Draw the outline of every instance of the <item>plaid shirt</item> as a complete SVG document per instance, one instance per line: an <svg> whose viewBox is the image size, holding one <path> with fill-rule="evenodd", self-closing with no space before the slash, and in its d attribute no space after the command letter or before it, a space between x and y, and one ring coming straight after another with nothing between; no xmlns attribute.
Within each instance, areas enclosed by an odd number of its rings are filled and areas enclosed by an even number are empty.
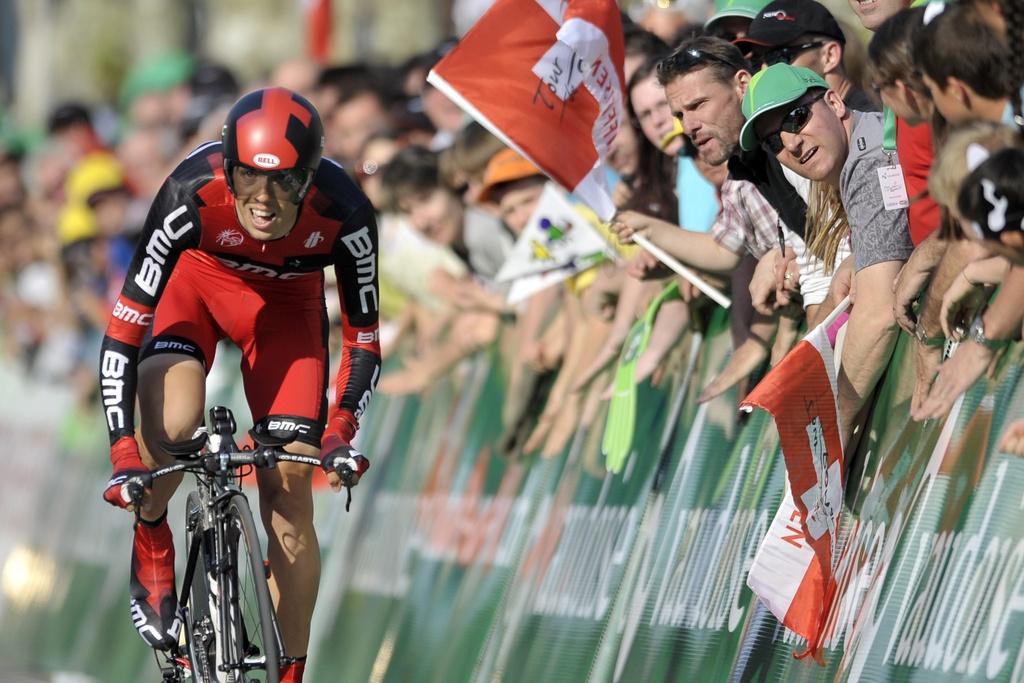
<svg viewBox="0 0 1024 683"><path fill-rule="evenodd" d="M780 220L778 213L768 202L754 184L748 181L729 178L724 183L721 190L721 211L710 232L717 243L736 254L742 254L744 249L755 257L760 258L771 249L780 246L778 236ZM793 236L783 222L782 226L789 242Z"/></svg>

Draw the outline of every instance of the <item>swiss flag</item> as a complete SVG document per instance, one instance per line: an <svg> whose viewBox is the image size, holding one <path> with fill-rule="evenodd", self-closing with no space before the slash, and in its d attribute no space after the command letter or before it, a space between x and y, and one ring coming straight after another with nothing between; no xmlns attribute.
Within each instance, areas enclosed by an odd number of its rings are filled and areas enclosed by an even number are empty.
<svg viewBox="0 0 1024 683"><path fill-rule="evenodd" d="M844 493L845 464L838 421L837 374L833 345L837 326L831 318L808 334L754 389L743 401L741 407L760 407L772 414L777 426L787 471L788 486L779 509L756 555L747 580L749 586L784 625L808 640L808 652L817 655L836 585L833 572Z"/></svg>
<svg viewBox="0 0 1024 683"><path fill-rule="evenodd" d="M623 33L619 10L615 0L497 0L457 46L434 67L427 79L483 125L590 206L605 221L615 212L604 178L603 161L623 119Z"/></svg>

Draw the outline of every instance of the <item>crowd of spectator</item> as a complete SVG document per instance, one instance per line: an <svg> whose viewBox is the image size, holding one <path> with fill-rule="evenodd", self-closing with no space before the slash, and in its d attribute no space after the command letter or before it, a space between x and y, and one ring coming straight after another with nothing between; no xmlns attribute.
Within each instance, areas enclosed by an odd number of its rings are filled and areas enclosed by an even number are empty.
<svg viewBox="0 0 1024 683"><path fill-rule="evenodd" d="M504 451L557 454L609 394L610 373L631 326L674 275L631 240L641 234L730 294L734 351L726 368L701 393L707 401L780 360L804 330L822 321L847 295L852 301L839 381L840 421L846 440L855 439L876 384L890 360L900 327L912 335L917 373L910 414L918 420L942 417L963 392L998 363L1008 345L1021 338L1024 309L1024 119L1021 108L1024 56L1009 37L1024 35L1024 10L1014 0L965 0L911 7L903 0L849 1L862 26L847 25L816 0L728 0L703 24L689 23L686 14L649 12L637 23L624 14L626 121L607 159L617 216L603 232L617 256L516 303L509 303L509 285L496 278L539 203L547 178L427 82L428 70L456 44L450 40L396 68L366 63L325 66L300 58L278 66L265 81L303 93L319 109L325 125L325 153L348 169L380 211L382 341L386 357L398 351L402 362L383 376L378 390L392 394L419 393L469 355L500 340L509 366ZM99 340L150 202L168 172L200 141L216 138L227 107L246 89L218 64L189 62L151 88L142 77L123 92L119 125L101 129L97 108L68 102L51 112L44 141L28 149L6 148L0 158L0 261L5 353L44 379L71 382L85 406L96 399L95 367ZM635 379L657 381L688 325L699 325L703 294L680 279L680 297L662 304ZM1018 421L1003 446L1021 452L1023 427Z"/></svg>

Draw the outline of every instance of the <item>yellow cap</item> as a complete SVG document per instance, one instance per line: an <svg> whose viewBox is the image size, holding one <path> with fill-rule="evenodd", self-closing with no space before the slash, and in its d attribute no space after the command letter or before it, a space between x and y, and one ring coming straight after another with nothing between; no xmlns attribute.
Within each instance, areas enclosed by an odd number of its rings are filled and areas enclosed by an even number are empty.
<svg viewBox="0 0 1024 683"><path fill-rule="evenodd" d="M86 205L79 203L69 203L63 208L58 219L57 226L58 237L61 243L65 245L97 236L97 224L94 212Z"/></svg>
<svg viewBox="0 0 1024 683"><path fill-rule="evenodd" d="M121 189L125 187L125 180L121 164L114 156L106 152L96 152L83 157L75 167L71 170L65 183L66 199L69 205L87 203L91 197L102 192Z"/></svg>

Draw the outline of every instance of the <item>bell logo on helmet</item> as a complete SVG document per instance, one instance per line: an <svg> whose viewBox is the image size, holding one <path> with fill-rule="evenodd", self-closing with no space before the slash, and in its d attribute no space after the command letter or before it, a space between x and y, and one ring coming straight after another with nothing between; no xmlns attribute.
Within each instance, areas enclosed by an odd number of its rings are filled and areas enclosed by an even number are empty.
<svg viewBox="0 0 1024 683"><path fill-rule="evenodd" d="M262 168L275 168L281 165L280 159L276 155L268 153L259 153L253 156L253 163Z"/></svg>

